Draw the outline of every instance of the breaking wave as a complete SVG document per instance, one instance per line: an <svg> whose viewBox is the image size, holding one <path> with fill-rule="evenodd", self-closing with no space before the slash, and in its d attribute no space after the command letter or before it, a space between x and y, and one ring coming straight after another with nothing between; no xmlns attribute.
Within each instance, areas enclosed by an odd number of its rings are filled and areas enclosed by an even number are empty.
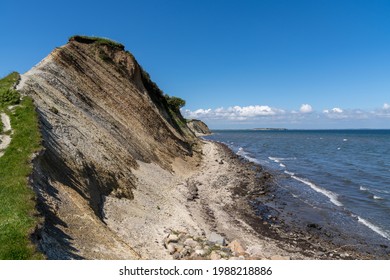
<svg viewBox="0 0 390 280"><path fill-rule="evenodd" d="M257 164L260 164L260 160L259 162L256 158L251 157L249 153L244 150L244 148L240 147L237 152L236 154L243 157L249 161Z"/></svg>
<svg viewBox="0 0 390 280"><path fill-rule="evenodd" d="M326 190L305 179L295 176L295 174L290 177L308 186L314 190L315 191L324 195L329 198L331 202L337 206L343 206L343 205L338 199L338 195L328 190Z"/></svg>
<svg viewBox="0 0 390 280"><path fill-rule="evenodd" d="M381 236L389 240L390 240L390 236L387 232L383 230L379 227L364 219L359 216L357 216L353 215L358 219L358 223L359 222L372 230Z"/></svg>

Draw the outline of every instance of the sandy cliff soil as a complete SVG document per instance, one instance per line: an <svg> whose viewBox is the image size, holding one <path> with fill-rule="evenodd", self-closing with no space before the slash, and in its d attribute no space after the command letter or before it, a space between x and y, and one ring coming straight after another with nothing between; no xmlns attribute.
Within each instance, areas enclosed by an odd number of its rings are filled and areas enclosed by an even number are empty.
<svg viewBox="0 0 390 280"><path fill-rule="evenodd" d="M203 122L199 120L196 120L192 119L194 120L187 120L187 126L198 136L203 136L210 135L211 133L211 132L207 125Z"/></svg>

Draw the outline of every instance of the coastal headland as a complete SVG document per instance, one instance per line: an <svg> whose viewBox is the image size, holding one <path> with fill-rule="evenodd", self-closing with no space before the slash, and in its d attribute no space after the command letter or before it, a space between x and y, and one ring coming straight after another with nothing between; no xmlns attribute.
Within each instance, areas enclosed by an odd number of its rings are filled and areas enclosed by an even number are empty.
<svg viewBox="0 0 390 280"><path fill-rule="evenodd" d="M385 257L358 251L348 244L337 244L325 237L315 223L304 229L294 228L288 221L281 219L276 210L261 203L274 200L272 191L275 187L273 175L261 166L244 160L222 144L196 137L210 133L206 125L198 120L186 121L180 113L181 100L164 94L132 55L121 44L107 39L74 35L65 46L57 48L37 65L21 76L16 89L21 95L32 99L37 113L43 146L31 158L32 172L27 183L34 191L38 219L35 226L26 233L40 253L47 259L259 259L281 260L302 259L372 259Z"/></svg>

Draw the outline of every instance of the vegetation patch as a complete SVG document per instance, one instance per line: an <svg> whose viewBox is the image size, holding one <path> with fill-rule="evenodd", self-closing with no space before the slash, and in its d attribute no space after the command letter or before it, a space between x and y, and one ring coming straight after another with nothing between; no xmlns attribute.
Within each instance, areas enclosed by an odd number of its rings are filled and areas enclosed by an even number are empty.
<svg viewBox="0 0 390 280"><path fill-rule="evenodd" d="M28 178L32 171L31 158L32 154L40 150L41 138L38 123L38 119L32 99L28 97L19 100L20 105L15 108L11 111L7 108L8 102L0 103L0 111L4 112L10 116L13 131L12 140L4 154L0 159L0 259L43 259L42 254L38 253L30 238L31 234L38 222L35 207L35 195L28 183ZM0 91L4 92L11 88L12 86L19 78L18 74L13 73L0 81Z"/></svg>
<svg viewBox="0 0 390 280"><path fill-rule="evenodd" d="M69 41L76 41L81 43L90 44L104 45L108 46L122 50L124 50L124 45L109 39L105 38L97 37L84 36L78 35L76 35L69 38Z"/></svg>
<svg viewBox="0 0 390 280"><path fill-rule="evenodd" d="M182 99L178 97L172 96L167 95L169 94L165 94L164 96L168 105L168 109L170 115L174 121L181 129L186 127L186 121L181 114L180 109L186 104L185 100Z"/></svg>
<svg viewBox="0 0 390 280"><path fill-rule="evenodd" d="M18 81L20 77L18 73L14 72L4 78L0 80L0 109L5 106L10 105L18 104L20 100L20 95L17 91L12 88L14 84Z"/></svg>
<svg viewBox="0 0 390 280"><path fill-rule="evenodd" d="M13 72L11 73L5 77L1 79L0 80L0 92L7 90L13 87L13 86L20 78L20 77L19 73L15 72Z"/></svg>
<svg viewBox="0 0 390 280"><path fill-rule="evenodd" d="M168 96L170 95L165 94L165 97L167 101L169 108L175 112L175 113L179 113L181 108L185 106L186 103L185 100L182 99L178 97L172 96Z"/></svg>

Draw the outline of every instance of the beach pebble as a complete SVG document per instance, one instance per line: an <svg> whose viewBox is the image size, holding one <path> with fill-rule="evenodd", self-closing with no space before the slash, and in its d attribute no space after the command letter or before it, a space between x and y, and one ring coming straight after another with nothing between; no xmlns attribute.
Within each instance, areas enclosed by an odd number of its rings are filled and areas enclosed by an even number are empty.
<svg viewBox="0 0 390 280"><path fill-rule="evenodd" d="M177 243L179 241L179 237L175 234L170 234L167 239L167 243Z"/></svg>
<svg viewBox="0 0 390 280"><path fill-rule="evenodd" d="M197 254L199 256L204 256L206 253L206 251L202 249L198 249L200 250L195 250L195 254Z"/></svg>
<svg viewBox="0 0 390 280"><path fill-rule="evenodd" d="M242 245L236 240L235 240L231 242L228 246L234 255L238 256L246 254L245 253L245 251Z"/></svg>
<svg viewBox="0 0 390 280"><path fill-rule="evenodd" d="M213 260L220 260L221 258L221 257L217 252L213 251L210 255L210 259Z"/></svg>
<svg viewBox="0 0 390 280"><path fill-rule="evenodd" d="M172 258L176 260L180 259L181 255L177 252L175 253L174 253L172 257L174 257Z"/></svg>
<svg viewBox="0 0 390 280"><path fill-rule="evenodd" d="M189 238L185 240L184 245L191 247L193 247L193 248L197 246L198 244L196 241L191 238Z"/></svg>
<svg viewBox="0 0 390 280"><path fill-rule="evenodd" d="M185 248L180 252L180 257L183 258L190 255L191 253L191 249Z"/></svg>
<svg viewBox="0 0 390 280"><path fill-rule="evenodd" d="M168 244L167 247L168 250L171 255L173 255L176 251L176 249L174 245L172 244Z"/></svg>
<svg viewBox="0 0 390 280"><path fill-rule="evenodd" d="M184 247L183 245L177 244L175 245L174 246L174 247L176 251L176 252L181 253L183 251Z"/></svg>
<svg viewBox="0 0 390 280"><path fill-rule="evenodd" d="M225 242L225 238L218 234L214 232L211 232L210 237L209 235L209 240L210 242L218 244L222 246L225 246L226 240Z"/></svg>

